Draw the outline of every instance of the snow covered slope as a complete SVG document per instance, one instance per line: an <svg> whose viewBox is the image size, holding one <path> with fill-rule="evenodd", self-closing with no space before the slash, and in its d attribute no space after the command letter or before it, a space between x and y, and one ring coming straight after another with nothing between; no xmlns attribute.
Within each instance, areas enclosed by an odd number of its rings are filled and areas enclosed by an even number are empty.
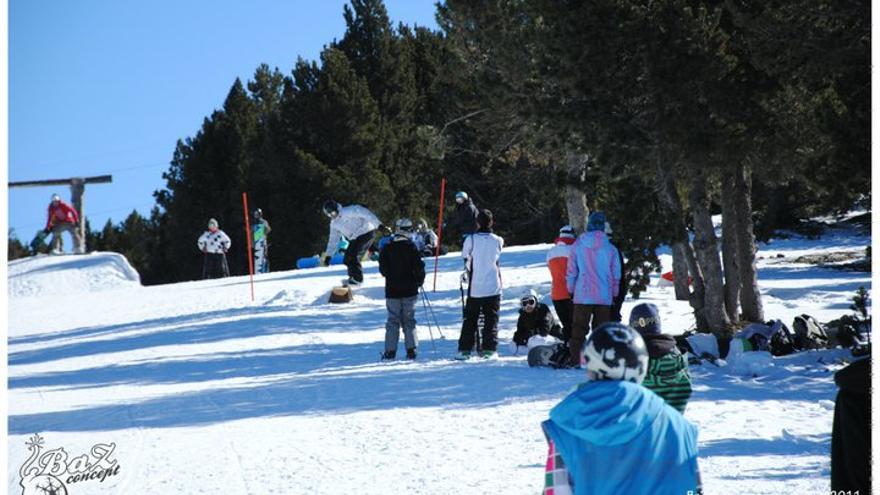
<svg viewBox="0 0 880 495"><path fill-rule="evenodd" d="M32 263L71 262L70 269L10 266L9 363L9 491L19 494L20 469L30 454L25 442L37 432L44 438L43 452L63 446L72 459L99 443L114 443L120 472L105 479L68 484L69 494L140 493L417 493L440 494L477 493L535 494L542 487L545 446L539 424L552 406L584 378L580 370L528 369L524 356L503 355L496 362L452 362L460 327L459 260L455 253L441 259L436 291L426 293L441 325L429 334L422 300L418 309L420 352L417 362L378 362L384 339L385 310L382 280L374 263L365 264L366 281L351 305L327 305L328 290L344 276L344 266L256 275L256 301L251 302L247 276L143 288L120 274L116 289L91 292L108 286L108 262L89 264L93 256L37 260ZM721 367L693 367L695 392L685 416L699 426L702 474L708 493L828 493L829 452L835 390L832 375L845 351L807 352L777 359L757 376L738 376ZM870 274L834 270L794 262L804 253L863 250L871 239L840 231L823 239L778 241L761 247L760 278L767 316L790 320L805 311L824 321L848 312L848 300L860 284L870 288ZM519 294L529 286L547 295L550 285L544 258L549 245L507 248L501 260L506 293L501 308L500 337L508 341L514 332ZM674 300L671 288L652 287L641 298L661 307L664 329L676 334L691 325L688 304ZM101 279L100 284L62 282ZM52 279L68 290L52 291ZM628 300L623 308L625 316L636 302Z"/></svg>
<svg viewBox="0 0 880 495"><path fill-rule="evenodd" d="M31 297L42 297L66 294L78 295L82 293L104 291L141 285L139 275L122 254L110 252L94 252L87 255L67 255L55 256L43 255L15 260L8 264L8 298L13 299Z"/></svg>

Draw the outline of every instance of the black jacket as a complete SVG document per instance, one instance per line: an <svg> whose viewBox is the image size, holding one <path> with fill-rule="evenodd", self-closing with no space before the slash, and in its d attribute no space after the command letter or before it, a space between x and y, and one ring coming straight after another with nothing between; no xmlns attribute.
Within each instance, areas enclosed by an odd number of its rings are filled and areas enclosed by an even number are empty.
<svg viewBox="0 0 880 495"><path fill-rule="evenodd" d="M416 296L419 288L423 284L425 276L424 263L417 248L410 238L404 235L395 234L391 241L386 244L382 249L379 256L379 271L385 278L385 297L395 299Z"/></svg>
<svg viewBox="0 0 880 495"><path fill-rule="evenodd" d="M562 340L561 326L552 313L548 305L543 303L538 303L536 308L531 312L527 312L520 308L519 317L517 323L517 329L514 335L513 339L516 345L525 346L529 338L535 335L540 335L545 336L549 334Z"/></svg>
<svg viewBox="0 0 880 495"><path fill-rule="evenodd" d="M869 493L871 473L871 436L870 357L852 363L835 374L835 381L840 388L836 399L833 422L831 446L831 490L850 493Z"/></svg>
<svg viewBox="0 0 880 495"><path fill-rule="evenodd" d="M447 228L457 229L461 236L472 234L478 229L476 218L478 214L478 211L472 200L469 198L465 202L456 205L456 208L451 218L446 223Z"/></svg>

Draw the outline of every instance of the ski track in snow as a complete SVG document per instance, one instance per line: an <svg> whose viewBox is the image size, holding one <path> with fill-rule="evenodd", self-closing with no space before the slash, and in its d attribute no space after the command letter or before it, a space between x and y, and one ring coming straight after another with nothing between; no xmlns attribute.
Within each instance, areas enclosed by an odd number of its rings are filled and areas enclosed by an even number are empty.
<svg viewBox="0 0 880 495"><path fill-rule="evenodd" d="M99 252L86 257L43 257L9 263L9 491L19 492L19 469L29 453L24 441L39 432L49 448L64 447L72 457L98 443L115 442L121 473L102 482L90 481L67 486L70 493L489 493L537 493L541 490L546 447L539 425L553 406L584 378L580 370L528 369L524 356L510 356L503 342L498 361L456 362L449 359L455 352L461 316L458 252L441 258L436 292L427 292L445 338L433 327L434 351L421 297L417 307L420 353L417 362L377 362L383 348L385 312L382 282L375 263L365 264L366 282L349 305L327 305L328 290L344 275L344 266L255 275L256 300L251 303L247 276L142 288L122 256ZM846 351L828 350L778 358L758 376L736 376L713 366L692 367L695 391L685 416L699 426L700 462L706 493L828 493L830 436L836 390L832 379ZM760 282L767 316L789 322L804 311L824 322L849 312L849 299L860 284L870 289L870 275L792 263L800 255L836 251L863 251L871 238L833 230L821 240L787 239L761 245ZM499 326L502 341L512 338L520 292L531 287L547 298L551 282L543 260L549 245L507 248L501 259L505 289ZM641 297L660 306L664 331L678 334L692 324L688 303L674 300L672 289L653 286ZM661 257L665 267L672 266L668 252ZM624 314L637 302L626 300Z"/></svg>

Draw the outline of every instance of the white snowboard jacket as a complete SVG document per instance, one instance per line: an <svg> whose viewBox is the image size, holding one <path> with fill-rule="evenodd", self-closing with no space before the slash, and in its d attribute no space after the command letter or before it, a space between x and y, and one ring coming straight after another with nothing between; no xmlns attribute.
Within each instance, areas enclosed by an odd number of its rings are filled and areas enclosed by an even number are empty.
<svg viewBox="0 0 880 495"><path fill-rule="evenodd" d="M337 252L337 248L341 235L350 240L352 240L371 231L377 230L381 222L369 209L359 205L340 206L338 215L331 220L329 237L325 252L325 256L332 256Z"/></svg>
<svg viewBox="0 0 880 495"><path fill-rule="evenodd" d="M217 231L213 232L209 230L204 232L199 238L197 244L199 249L204 252L213 254L226 253L231 246L231 240L223 231L218 229Z"/></svg>
<svg viewBox="0 0 880 495"><path fill-rule="evenodd" d="M502 294L502 284L499 261L504 242L502 238L490 232L478 232L466 237L462 250L462 254L469 280L468 296L477 298L494 296Z"/></svg>

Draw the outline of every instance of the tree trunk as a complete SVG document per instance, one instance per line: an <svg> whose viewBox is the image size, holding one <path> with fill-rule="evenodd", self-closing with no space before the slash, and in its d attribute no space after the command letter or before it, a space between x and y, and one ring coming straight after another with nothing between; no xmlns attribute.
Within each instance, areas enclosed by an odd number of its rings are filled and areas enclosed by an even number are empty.
<svg viewBox="0 0 880 495"><path fill-rule="evenodd" d="M689 275L687 256L687 251L692 249L689 243L686 224L683 211L676 187L674 167L658 159L656 167L657 190L661 203L665 205L672 220L671 223L674 227L672 247L674 284L676 300L689 300L691 295L688 279Z"/></svg>
<svg viewBox="0 0 880 495"><path fill-rule="evenodd" d="M722 254L724 278L724 292L725 308L730 322L736 325L739 321L739 310L740 282L737 261L737 240L736 231L738 216L733 190L734 184L734 175L732 171L726 170L723 174L721 192L722 220Z"/></svg>
<svg viewBox="0 0 880 495"><path fill-rule="evenodd" d="M753 322L764 322L764 316L761 296L759 290L756 263L756 253L757 249L755 240L751 198L751 171L745 164L740 164L737 168L734 177L734 201L738 212L735 233L737 244L737 263L741 285L740 297L742 306L743 319Z"/></svg>
<svg viewBox="0 0 880 495"><path fill-rule="evenodd" d="M671 248L672 252L672 260L674 280L674 288L676 300L685 301L689 300L690 294L689 274L688 259L688 250L691 250L691 255L693 255L691 245L686 241L680 241L672 244ZM685 229L685 239L687 239L687 234Z"/></svg>
<svg viewBox="0 0 880 495"><path fill-rule="evenodd" d="M567 178L565 189L565 200L569 223L578 234L585 230L589 211L587 204L586 196L582 188L585 182L586 174L586 169L589 158L586 154L571 152L566 153L565 163Z"/></svg>
<svg viewBox="0 0 880 495"><path fill-rule="evenodd" d="M724 290L722 266L718 250L718 244L711 218L710 201L706 187L707 180L705 171L698 165L692 163L689 167L689 173L691 177L689 196L689 202L692 214L695 233L693 244L697 262L704 279L705 287L704 309L709 331L713 333L718 337L730 337L732 328L724 306Z"/></svg>

